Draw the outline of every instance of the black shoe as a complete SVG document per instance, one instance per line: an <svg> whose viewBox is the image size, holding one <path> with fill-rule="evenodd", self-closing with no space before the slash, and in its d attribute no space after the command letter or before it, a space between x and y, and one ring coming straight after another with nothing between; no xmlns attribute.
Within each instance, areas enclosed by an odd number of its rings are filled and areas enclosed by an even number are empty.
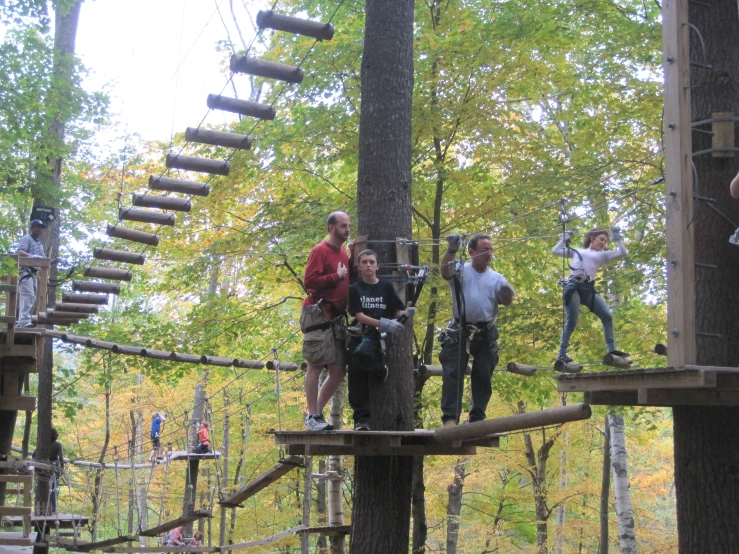
<svg viewBox="0 0 739 554"><path fill-rule="evenodd" d="M570 356L566 355L562 356L559 356L556 360L565 363L569 363L573 362L573 360Z"/></svg>
<svg viewBox="0 0 739 554"><path fill-rule="evenodd" d="M355 420L354 429L356 431L370 431L370 428L367 422L356 422Z"/></svg>
<svg viewBox="0 0 739 554"><path fill-rule="evenodd" d="M621 357L628 357L629 355L628 353L614 349L614 350L609 351L608 354Z"/></svg>

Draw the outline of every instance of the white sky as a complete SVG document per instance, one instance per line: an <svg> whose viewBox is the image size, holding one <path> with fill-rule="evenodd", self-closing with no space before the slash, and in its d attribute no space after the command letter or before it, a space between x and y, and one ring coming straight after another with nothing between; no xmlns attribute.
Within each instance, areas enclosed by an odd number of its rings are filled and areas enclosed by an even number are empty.
<svg viewBox="0 0 739 554"><path fill-rule="evenodd" d="M127 128L129 134L137 133L147 140L169 140L174 122L174 132L183 132L186 126L196 126L207 112L206 99L208 94L220 92L226 81L226 56L217 50L218 41L227 41L227 31L216 10L217 3L237 51L241 48L227 0L87 0L82 7L78 31L76 52L91 73L85 85L90 90L99 90L106 86L111 99L110 113L121 125L121 133ZM233 0L234 9L245 40L250 41L253 36L252 24L246 14L244 0ZM248 0L249 9L254 18L258 9L270 7L268 0ZM240 98L248 93L247 78L236 76L235 81ZM209 115L209 122L221 123L231 118L229 114L214 112ZM233 95L231 88L223 94ZM106 132L100 138L109 137ZM116 138L111 133L109 140Z"/></svg>

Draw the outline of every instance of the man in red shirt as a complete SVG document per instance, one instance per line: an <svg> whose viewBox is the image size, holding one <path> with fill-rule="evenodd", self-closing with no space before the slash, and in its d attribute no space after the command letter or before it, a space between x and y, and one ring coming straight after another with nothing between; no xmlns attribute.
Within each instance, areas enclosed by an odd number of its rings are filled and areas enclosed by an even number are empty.
<svg viewBox="0 0 739 554"><path fill-rule="evenodd" d="M307 364L305 385L308 413L305 419L306 428L313 431L332 430L333 426L325 421L322 411L339 386L345 375L343 318L348 301L350 262L343 244L349 239L350 219L346 213L337 211L330 214L327 221L329 237L312 249L305 269L304 284L308 296L303 302L300 319L301 329L304 335L302 352ZM324 366L328 371L328 377L319 389L319 378Z"/></svg>

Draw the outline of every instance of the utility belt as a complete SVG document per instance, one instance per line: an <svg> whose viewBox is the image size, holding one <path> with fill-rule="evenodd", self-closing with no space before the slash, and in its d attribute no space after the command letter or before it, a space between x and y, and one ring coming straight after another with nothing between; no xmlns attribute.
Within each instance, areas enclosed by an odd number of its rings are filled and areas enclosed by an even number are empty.
<svg viewBox="0 0 739 554"><path fill-rule="evenodd" d="M592 277L590 277L584 274L579 275L571 276L570 276L569 280L579 282L577 283L586 284L591 284L595 285L596 279Z"/></svg>
<svg viewBox="0 0 739 554"><path fill-rule="evenodd" d="M467 323L464 331L465 342L467 342L475 336L479 335L484 336L490 333L494 333L494 340L498 339L497 327L495 321L484 321L480 322ZM447 342L451 344L456 343L459 337L460 323L459 318L454 318L448 328L439 335L439 341L442 345Z"/></svg>
<svg viewBox="0 0 739 554"><path fill-rule="evenodd" d="M575 292L579 293L581 304L587 306L592 312L595 298L598 293L595 287L595 279L584 275L579 275L570 277L565 284L563 291L563 298L565 305L569 305L572 297Z"/></svg>
<svg viewBox="0 0 739 554"><path fill-rule="evenodd" d="M305 309L316 314L320 312L326 317L326 321L316 324L308 326L301 331L305 334L313 331L330 329L335 324L344 325L348 320L348 316L346 312L339 312L336 316L332 305L324 300L319 300L319 302L311 305ZM326 305L333 317L329 317L319 304L326 304Z"/></svg>
<svg viewBox="0 0 739 554"><path fill-rule="evenodd" d="M31 278L36 278L40 268L24 267L19 272L19 279L18 283L20 284L25 280Z"/></svg>

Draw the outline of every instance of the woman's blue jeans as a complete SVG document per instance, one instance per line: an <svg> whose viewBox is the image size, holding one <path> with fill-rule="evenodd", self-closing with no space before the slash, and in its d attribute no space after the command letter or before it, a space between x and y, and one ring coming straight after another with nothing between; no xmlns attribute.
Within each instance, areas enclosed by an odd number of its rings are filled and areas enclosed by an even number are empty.
<svg viewBox="0 0 739 554"><path fill-rule="evenodd" d="M566 356L571 336L577 325L580 311L581 300L579 292L576 290L572 295L569 302L566 306L566 321L561 338L558 358ZM595 294L593 300L592 311L602 322L607 353L615 350L615 344L613 322L611 313L604 299L599 294Z"/></svg>

